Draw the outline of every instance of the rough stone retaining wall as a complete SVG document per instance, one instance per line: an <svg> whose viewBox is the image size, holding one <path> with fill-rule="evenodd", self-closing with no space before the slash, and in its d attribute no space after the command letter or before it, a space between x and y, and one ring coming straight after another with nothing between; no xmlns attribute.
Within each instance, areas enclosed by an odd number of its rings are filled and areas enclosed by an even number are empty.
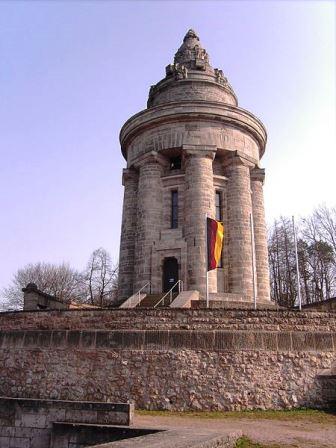
<svg viewBox="0 0 336 448"><path fill-rule="evenodd" d="M324 407L326 403L323 398L321 381L318 375L323 369L329 369L335 357L336 339L335 325L336 313L306 313L274 311L229 310L118 310L103 313L93 312L12 313L1 320L9 328L1 333L0 363L3 367L0 379L0 394L14 396L121 402L133 400L139 408L185 410L189 409L234 410L258 408L265 409L277 409L303 406ZM36 330L26 329L34 326Z"/></svg>

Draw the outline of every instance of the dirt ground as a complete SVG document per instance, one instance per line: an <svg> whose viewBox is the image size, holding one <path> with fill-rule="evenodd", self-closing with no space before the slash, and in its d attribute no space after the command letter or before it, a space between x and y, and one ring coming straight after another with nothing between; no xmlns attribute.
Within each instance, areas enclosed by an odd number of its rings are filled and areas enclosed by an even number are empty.
<svg viewBox="0 0 336 448"><path fill-rule="evenodd" d="M308 418L295 421L294 419L288 420L273 420L234 418L227 418L209 419L193 417L173 416L136 415L134 423L137 426L169 428L198 428L202 427L208 430L241 430L246 436L252 440L266 445L275 445L280 447L317 448L336 448L336 417L325 422L315 422Z"/></svg>

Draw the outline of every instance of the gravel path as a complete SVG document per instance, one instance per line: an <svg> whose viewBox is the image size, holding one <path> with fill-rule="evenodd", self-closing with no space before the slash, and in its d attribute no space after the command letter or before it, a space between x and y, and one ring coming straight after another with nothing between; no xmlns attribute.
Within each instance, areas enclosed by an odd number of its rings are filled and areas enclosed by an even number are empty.
<svg viewBox="0 0 336 448"><path fill-rule="evenodd" d="M320 423L312 422L309 418L297 420L264 420L258 419L254 420L248 419L209 419L192 417L188 417L136 415L134 424L138 426L170 428L202 428L215 431L224 430L242 430L244 435L257 442L268 444L277 444L282 447L315 448L336 448L336 416L334 422Z"/></svg>

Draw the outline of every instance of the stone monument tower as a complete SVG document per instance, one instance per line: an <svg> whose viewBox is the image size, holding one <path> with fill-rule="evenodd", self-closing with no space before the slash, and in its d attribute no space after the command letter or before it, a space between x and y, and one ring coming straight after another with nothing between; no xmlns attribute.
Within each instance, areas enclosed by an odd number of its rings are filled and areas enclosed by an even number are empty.
<svg viewBox="0 0 336 448"><path fill-rule="evenodd" d="M205 219L206 215L224 222L224 242L221 266L209 274L209 290L213 298L230 298L251 301L255 291L259 301L270 301L268 257L263 195L264 171L259 164L265 150L266 131L260 120L246 110L238 107L238 100L222 70L213 68L210 64L208 53L202 46L198 36L193 30L189 30L175 56L173 64L167 65L165 77L155 85L151 86L146 109L131 117L121 129L120 138L122 152L127 162L127 168L123 170L124 195L119 268L119 296L126 299L150 281L154 294L166 291L179 279L183 281L185 290L198 290L204 298L206 283L206 262ZM254 223L254 242L251 236L251 215ZM252 263L253 251L256 262Z"/></svg>

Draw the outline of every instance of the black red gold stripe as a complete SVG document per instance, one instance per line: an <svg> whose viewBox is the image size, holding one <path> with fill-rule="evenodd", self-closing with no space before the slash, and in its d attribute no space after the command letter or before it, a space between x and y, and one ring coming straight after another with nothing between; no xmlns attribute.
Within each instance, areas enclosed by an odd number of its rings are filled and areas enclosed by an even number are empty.
<svg viewBox="0 0 336 448"><path fill-rule="evenodd" d="M215 269L219 266L221 255L223 243L224 231L224 227L222 222L209 218L207 218L207 246L208 250L207 259L207 270L209 271Z"/></svg>

